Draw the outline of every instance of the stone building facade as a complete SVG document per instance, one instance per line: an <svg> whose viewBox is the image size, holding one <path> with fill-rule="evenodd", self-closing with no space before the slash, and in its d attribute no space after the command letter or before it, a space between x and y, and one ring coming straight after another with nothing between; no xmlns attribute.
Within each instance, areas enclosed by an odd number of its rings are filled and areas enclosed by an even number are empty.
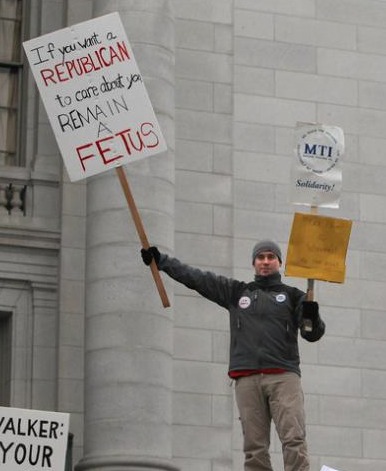
<svg viewBox="0 0 386 471"><path fill-rule="evenodd" d="M318 345L300 342L312 471L319 471L323 464L345 471L384 471L386 463L386 283L384 277L386 265L386 155L386 2L382 0L33 0L0 2L1 73L5 77L0 95L0 288L0 401L5 406L70 412L73 438L73 463L75 470L134 470L235 471L242 469L242 438L231 384L227 378L228 332L227 313L163 276L172 307L163 309L150 273L139 258L140 243L116 174L112 170L73 184L68 179L51 127L21 49L11 49L8 28L20 25L19 38L27 39L118 10L168 145L167 153L127 165L126 170L150 243L193 265L247 281L252 278L251 247L261 238L274 237L286 251L294 211L309 209L294 207L289 198L294 128L298 121L332 124L344 129L346 146L343 162L343 187L340 208L320 213L353 220L344 285L316 282L316 294L328 332ZM272 454L275 470L283 471L280 443L272 430ZM305 279L286 279L288 283L305 289Z"/></svg>

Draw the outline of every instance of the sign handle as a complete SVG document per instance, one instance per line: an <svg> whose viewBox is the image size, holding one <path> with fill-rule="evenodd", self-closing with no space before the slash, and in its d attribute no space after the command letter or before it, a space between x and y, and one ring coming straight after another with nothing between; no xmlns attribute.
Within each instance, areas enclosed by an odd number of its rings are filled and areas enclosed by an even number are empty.
<svg viewBox="0 0 386 471"><path fill-rule="evenodd" d="M147 250L150 246L138 211L132 194L129 185L125 172L122 166L118 166L116 170L130 210L133 219L143 248ZM157 266L154 259L153 259L150 265L150 268L164 308L170 307L170 303L165 289Z"/></svg>
<svg viewBox="0 0 386 471"><path fill-rule="evenodd" d="M314 279L308 279L307 281L307 285L306 300L309 301L313 301L314 299Z"/></svg>
<svg viewBox="0 0 386 471"><path fill-rule="evenodd" d="M309 301L313 301L314 299L314 279L309 279L308 278L307 283L306 300ZM313 214L317 214L318 210L317 206L313 205L311 207L310 213Z"/></svg>

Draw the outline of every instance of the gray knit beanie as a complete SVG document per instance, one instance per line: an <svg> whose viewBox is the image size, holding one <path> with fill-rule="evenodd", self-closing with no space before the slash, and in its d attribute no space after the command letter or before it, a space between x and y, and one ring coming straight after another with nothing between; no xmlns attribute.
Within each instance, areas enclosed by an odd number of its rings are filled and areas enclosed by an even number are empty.
<svg viewBox="0 0 386 471"><path fill-rule="evenodd" d="M252 252L252 264L254 264L255 259L257 255L263 252L271 252L275 254L278 258L281 264L282 262L282 256L280 247L273 241L271 240L262 240L255 245Z"/></svg>

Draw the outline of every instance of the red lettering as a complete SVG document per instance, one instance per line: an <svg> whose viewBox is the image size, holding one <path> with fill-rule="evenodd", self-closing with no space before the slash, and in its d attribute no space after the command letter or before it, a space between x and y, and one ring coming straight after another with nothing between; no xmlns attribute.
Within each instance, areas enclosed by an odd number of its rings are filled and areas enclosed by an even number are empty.
<svg viewBox="0 0 386 471"><path fill-rule="evenodd" d="M83 70L86 74L92 72L94 69L94 65L89 56L84 56L79 59L80 63L82 64L82 68Z"/></svg>
<svg viewBox="0 0 386 471"><path fill-rule="evenodd" d="M148 122L144 122L141 126L141 133L146 137L151 135L155 137L155 142L151 144L149 143L145 146L148 148L152 148L157 147L157 146L159 143L159 139L158 137L152 129L154 126L153 124ZM150 130L146 130L147 126L148 127L152 128Z"/></svg>
<svg viewBox="0 0 386 471"><path fill-rule="evenodd" d="M157 135L154 131L154 125L149 122L145 122L140 125L139 130L134 130L130 128L125 129L111 136L99 139L94 142L90 142L76 148L77 155L84 172L86 170L85 161L95 157L100 157L104 165L108 165L113 162L125 157L125 153L118 153L115 149L120 147L123 150L130 156L133 152L140 153L145 149L157 147L159 143L159 139Z"/></svg>
<svg viewBox="0 0 386 471"><path fill-rule="evenodd" d="M103 65L104 67L108 67L110 65L110 61L107 61L103 56L104 52L106 51L106 47L100 47L98 53L98 57Z"/></svg>
<svg viewBox="0 0 386 471"><path fill-rule="evenodd" d="M61 63L55 65L55 69L57 76L57 80L58 78L59 82L64 82L69 80L69 79L66 75L65 77L65 72L63 69L63 64ZM64 74L64 78L63 76Z"/></svg>
<svg viewBox="0 0 386 471"><path fill-rule="evenodd" d="M52 69L42 69L40 72L41 75L44 82L45 86L48 86L48 81L51 81L52 83L56 84L56 82L54 78L53 79L54 73Z"/></svg>
<svg viewBox="0 0 386 471"><path fill-rule="evenodd" d="M90 147L94 144L93 143L90 143L83 145L76 148L77 154L82 166L84 172L85 171L86 171L84 163L84 161L94 157L95 154L89 154L85 156L83 156L81 155L81 151Z"/></svg>
<svg viewBox="0 0 386 471"><path fill-rule="evenodd" d="M116 134L117 137L121 137L127 151L130 156L132 152L131 148L132 149L133 147L136 151L140 152L144 148L144 144L141 137L139 132L138 131L136 132L139 142L139 147L136 147L136 146L131 135L131 128L124 130Z"/></svg>
<svg viewBox="0 0 386 471"><path fill-rule="evenodd" d="M121 137L122 140L124 144L125 148L129 155L131 155L131 150L128 144L126 139L125 134L129 134L131 130L132 129L128 128L116 134L117 137Z"/></svg>
<svg viewBox="0 0 386 471"><path fill-rule="evenodd" d="M75 62L73 61L66 61L65 63L69 77L72 78L72 71L75 67Z"/></svg>
<svg viewBox="0 0 386 471"><path fill-rule="evenodd" d="M121 56L121 60L125 60L122 58L126 57L129 61L130 60L130 56L128 51L127 48L126 44L123 42L117 42L118 49Z"/></svg>
<svg viewBox="0 0 386 471"><path fill-rule="evenodd" d="M68 61L67 60L66 65L70 78L73 78L74 75L78 75L79 76L83 75L84 71L82 67L82 63L81 63L80 59L75 59L77 60Z"/></svg>
<svg viewBox="0 0 386 471"><path fill-rule="evenodd" d="M42 78L45 86L47 86L72 79L76 75L80 76L91 72L112 66L118 61L123 63L126 59L130 61L130 56L125 43L123 42L117 42L116 45L117 49L113 46L105 47L103 46L96 50L86 55L69 61L61 62L50 68L42 69L40 72Z"/></svg>
<svg viewBox="0 0 386 471"><path fill-rule="evenodd" d="M105 154L113 149L110 148L110 147L103 149L101 144L107 141L114 139L114 136L110 136L96 141L95 143L98 149L99 153L100 157L101 156L104 163L106 165L110 163L123 157L123 155L117 155L109 159L105 158Z"/></svg>
<svg viewBox="0 0 386 471"><path fill-rule="evenodd" d="M121 59L115 50L112 46L109 47L110 57L110 63L114 63L115 59L119 59L117 60L121 61Z"/></svg>

